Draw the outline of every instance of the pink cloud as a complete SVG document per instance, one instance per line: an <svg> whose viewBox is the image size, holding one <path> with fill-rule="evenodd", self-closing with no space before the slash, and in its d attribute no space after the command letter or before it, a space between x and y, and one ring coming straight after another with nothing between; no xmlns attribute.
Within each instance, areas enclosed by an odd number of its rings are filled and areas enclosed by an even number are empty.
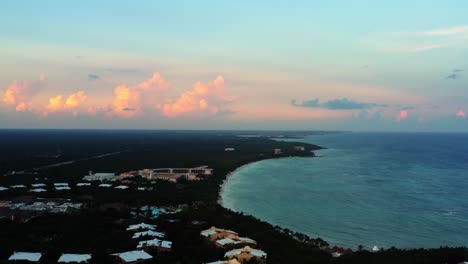
<svg viewBox="0 0 468 264"><path fill-rule="evenodd" d="M399 122L407 118L408 116L408 111L406 110L400 110L396 120Z"/></svg>
<svg viewBox="0 0 468 264"><path fill-rule="evenodd" d="M151 78L134 86L120 85L114 88L114 98L111 104L112 106L112 115L126 117L130 117L149 111L153 111L160 108L166 97L166 95L169 90L169 84L160 74L160 73L155 72Z"/></svg>
<svg viewBox="0 0 468 264"><path fill-rule="evenodd" d="M462 110L460 109L456 114L457 118L465 118L466 117L466 113Z"/></svg>
<svg viewBox="0 0 468 264"><path fill-rule="evenodd" d="M87 100L87 96L84 91L79 91L77 92L69 95L66 99L62 95L58 95L54 97L49 98L49 102L47 106L45 107L45 111L48 113L53 112L57 112L70 111L75 117L78 113L76 109Z"/></svg>
<svg viewBox="0 0 468 264"><path fill-rule="evenodd" d="M42 73L36 81L30 81L14 80L9 86L6 90L3 95L3 102L7 105L14 106L16 111L27 111L33 108L31 101L43 88L46 81L46 78Z"/></svg>
<svg viewBox="0 0 468 264"><path fill-rule="evenodd" d="M163 114L169 117L184 115L205 113L206 114L215 114L227 110L223 107L228 103L235 100L237 97L230 97L225 95L225 81L223 76L219 76L214 80L207 83L197 82L192 89L183 93L170 103L164 104L162 110Z"/></svg>

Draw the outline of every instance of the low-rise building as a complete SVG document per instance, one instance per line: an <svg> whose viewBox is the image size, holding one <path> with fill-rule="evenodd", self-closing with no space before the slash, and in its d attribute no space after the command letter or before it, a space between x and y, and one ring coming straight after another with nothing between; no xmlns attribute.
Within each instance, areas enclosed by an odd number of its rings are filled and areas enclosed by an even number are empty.
<svg viewBox="0 0 468 264"><path fill-rule="evenodd" d="M140 223L140 224L131 225L125 230L129 231L146 230L154 230L156 229L156 225L153 225L144 223Z"/></svg>
<svg viewBox="0 0 468 264"><path fill-rule="evenodd" d="M89 263L90 259L91 261L92 255L90 254L62 254L58 261L58 263Z"/></svg>
<svg viewBox="0 0 468 264"><path fill-rule="evenodd" d="M279 155L282 154L282 150L279 148L274 149L273 151L275 155Z"/></svg>
<svg viewBox="0 0 468 264"><path fill-rule="evenodd" d="M137 249L156 248L158 252L166 251L170 251L172 247L172 243L171 241L161 240L156 238L154 239L144 241L140 241L137 247Z"/></svg>
<svg viewBox="0 0 468 264"><path fill-rule="evenodd" d="M116 173L94 173L91 171L88 173L90 174L83 177L83 180L88 181L109 181L114 180L115 174Z"/></svg>
<svg viewBox="0 0 468 264"><path fill-rule="evenodd" d="M5 191L9 189L9 188L1 186L0 187L0 191Z"/></svg>
<svg viewBox="0 0 468 264"><path fill-rule="evenodd" d="M46 192L48 190L41 188L33 188L35 189L31 189L30 192L34 192L38 193L42 192Z"/></svg>
<svg viewBox="0 0 468 264"><path fill-rule="evenodd" d="M30 252L15 252L7 259L10 261L22 261L37 262L41 259L42 255L42 253Z"/></svg>
<svg viewBox="0 0 468 264"><path fill-rule="evenodd" d="M115 256L117 260L121 263L138 263L145 260L152 259L153 257L149 254L142 250L134 250L136 251L131 251L119 253L112 254L112 256Z"/></svg>
<svg viewBox="0 0 468 264"><path fill-rule="evenodd" d="M253 258L260 262L266 262L266 260L267 254L263 251L258 249L254 249L248 246L238 249L234 249L229 251L225 253L225 257L229 259L237 259L240 263L251 260Z"/></svg>
<svg viewBox="0 0 468 264"><path fill-rule="evenodd" d="M305 151L305 147L303 146L294 146L294 150L299 151Z"/></svg>
<svg viewBox="0 0 468 264"><path fill-rule="evenodd" d="M154 237L163 238L165 235L166 234L162 232L152 231L154 230L150 230L146 231L143 231L135 233L132 238L135 239L137 239L143 237Z"/></svg>
<svg viewBox="0 0 468 264"><path fill-rule="evenodd" d="M214 242L215 241L226 238L230 236L238 236L238 233L235 232L230 230L222 229L211 226L209 229L201 231L200 234L200 235L205 237Z"/></svg>
<svg viewBox="0 0 468 264"><path fill-rule="evenodd" d="M226 152L230 152L235 151L235 148L229 147L230 148L225 148L224 151Z"/></svg>

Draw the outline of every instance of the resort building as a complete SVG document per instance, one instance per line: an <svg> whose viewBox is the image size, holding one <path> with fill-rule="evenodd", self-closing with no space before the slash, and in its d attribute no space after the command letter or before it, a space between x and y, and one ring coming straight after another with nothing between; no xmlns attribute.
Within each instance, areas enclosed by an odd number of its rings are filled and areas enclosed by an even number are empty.
<svg viewBox="0 0 468 264"><path fill-rule="evenodd" d="M140 176L149 180L155 180L157 179L175 182L180 179L188 180L191 181L200 179L200 176L209 176L213 174L213 169L209 168L206 166L199 166L201 167L189 168L166 168L148 169L144 169L137 172Z"/></svg>
<svg viewBox="0 0 468 264"><path fill-rule="evenodd" d="M137 239L143 237L155 237L162 238L166 235L164 234L166 233L160 232L150 230L148 231L144 231L135 233L132 238L135 239Z"/></svg>
<svg viewBox="0 0 468 264"><path fill-rule="evenodd" d="M46 184L42 183L39 183L35 184L31 184L31 186L35 188L40 187L46 187Z"/></svg>
<svg viewBox="0 0 468 264"><path fill-rule="evenodd" d="M279 148L275 148L277 149L273 149L275 150L273 151L275 155L279 155L282 154L282 150Z"/></svg>
<svg viewBox="0 0 468 264"><path fill-rule="evenodd" d="M137 247L137 249L141 249L156 248L158 252L169 251L171 250L172 246L172 242L170 241L161 240L156 238L155 239L143 241L140 241Z"/></svg>
<svg viewBox="0 0 468 264"><path fill-rule="evenodd" d="M114 180L115 174L116 173L94 173L91 171L88 173L90 174L83 177L83 180L88 181L109 181Z"/></svg>
<svg viewBox="0 0 468 264"><path fill-rule="evenodd" d="M91 186L91 183L77 183L76 186L78 187Z"/></svg>
<svg viewBox="0 0 468 264"><path fill-rule="evenodd" d="M42 255L42 253L24 252L15 252L7 259L10 261L20 261L37 262L41 259Z"/></svg>
<svg viewBox="0 0 468 264"><path fill-rule="evenodd" d="M201 236L203 236L207 238L211 241L215 243L218 247L224 247L229 245L244 244L256 244L256 241L252 239L245 237L240 237L236 232L229 230L221 229L214 227L212 227L209 229L201 231Z"/></svg>
<svg viewBox="0 0 468 264"><path fill-rule="evenodd" d="M41 188L34 188L36 189L31 189L30 192L34 192L38 193L42 192L46 192L48 190Z"/></svg>
<svg viewBox="0 0 468 264"><path fill-rule="evenodd" d="M58 261L58 263L89 263L90 259L91 261L92 255L90 254L62 254Z"/></svg>
<svg viewBox="0 0 468 264"><path fill-rule="evenodd" d="M144 223L140 223L140 224L131 225L125 230L130 231L147 230L155 230L156 226L157 225L153 225Z"/></svg>
<svg viewBox="0 0 468 264"><path fill-rule="evenodd" d="M250 260L253 258L260 262L261 262L265 263L266 261L267 254L263 251L262 250L254 249L248 246L239 249L235 249L227 252L226 254L225 252L225 257L229 259L237 259L240 263L245 262Z"/></svg>
<svg viewBox="0 0 468 264"><path fill-rule="evenodd" d="M115 256L117 260L121 263L137 263L146 260L154 258L143 250L134 250L136 251L131 251L119 253L112 254L112 256Z"/></svg>

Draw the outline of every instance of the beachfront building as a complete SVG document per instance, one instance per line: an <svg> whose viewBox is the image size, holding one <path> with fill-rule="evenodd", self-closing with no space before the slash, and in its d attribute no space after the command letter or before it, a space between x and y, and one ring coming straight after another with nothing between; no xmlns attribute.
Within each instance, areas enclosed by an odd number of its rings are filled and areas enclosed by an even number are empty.
<svg viewBox="0 0 468 264"><path fill-rule="evenodd" d="M121 263L126 263L124 264L131 263L137 263L150 259L154 258L143 250L134 250L136 251L131 251L119 253L111 254Z"/></svg>
<svg viewBox="0 0 468 264"><path fill-rule="evenodd" d="M15 261L34 262L38 263L42 256L42 253L30 252L15 252L7 259L10 261Z"/></svg>
<svg viewBox="0 0 468 264"><path fill-rule="evenodd" d="M115 174L116 173L94 173L91 171L88 173L90 174L83 177L83 180L88 181L109 181L114 180Z"/></svg>
<svg viewBox="0 0 468 264"><path fill-rule="evenodd" d="M245 237L240 237L236 232L229 230L217 228L213 226L213 227L210 228L206 230L200 231L200 235L207 238L208 239L212 242L214 242L216 246L221 247L225 247L230 245L245 244L256 244L256 241L252 239Z"/></svg>
<svg viewBox="0 0 468 264"><path fill-rule="evenodd" d="M90 254L62 254L58 261L58 263L89 263L92 257L92 255Z"/></svg>
<svg viewBox="0 0 468 264"><path fill-rule="evenodd" d="M142 177L149 180L156 180L156 179L169 181L176 182L180 179L189 180L187 181L199 180L201 176L209 176L213 174L213 169L209 168L206 166L201 166L193 168L166 168L148 169L144 169L137 172Z"/></svg>
<svg viewBox="0 0 468 264"><path fill-rule="evenodd" d="M282 150L279 148L274 149L273 151L275 155L279 155L282 154Z"/></svg>
<svg viewBox="0 0 468 264"><path fill-rule="evenodd" d="M238 249L234 249L229 251L225 253L225 258L230 259L236 259L240 262L242 263L248 261L252 259L256 259L258 262L262 263L266 263L266 259L267 255L264 251L252 248L248 246Z"/></svg>

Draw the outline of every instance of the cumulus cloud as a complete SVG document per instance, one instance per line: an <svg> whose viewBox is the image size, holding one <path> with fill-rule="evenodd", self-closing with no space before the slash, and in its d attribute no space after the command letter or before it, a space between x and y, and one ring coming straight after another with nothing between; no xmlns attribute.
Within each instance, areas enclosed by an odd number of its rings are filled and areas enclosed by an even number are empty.
<svg viewBox="0 0 468 264"><path fill-rule="evenodd" d="M399 122L407 118L408 116L408 110L400 110L398 115L396 119Z"/></svg>
<svg viewBox="0 0 468 264"><path fill-rule="evenodd" d="M162 110L164 115L169 116L169 117L197 113L204 113L215 114L222 113L226 111L224 108L225 104L237 99L234 97L225 96L225 82L223 76L218 76L215 80L207 83L197 82L192 89L183 93L172 102L164 104Z"/></svg>
<svg viewBox="0 0 468 264"><path fill-rule="evenodd" d="M39 76L38 80L30 81L14 80L9 86L6 90L3 95L3 102L7 105L14 106L16 111L25 111L29 110L33 108L32 99L42 90L44 86L47 78L43 74Z"/></svg>
<svg viewBox="0 0 468 264"><path fill-rule="evenodd" d="M459 118L463 118L463 120L466 116L466 113L461 109L456 113L456 117Z"/></svg>
<svg viewBox="0 0 468 264"><path fill-rule="evenodd" d="M148 111L161 109L162 105L166 99L167 93L169 90L169 83L158 73L154 73L151 78L134 86L120 85L114 89L114 98L111 104L114 115L120 116L129 117Z"/></svg>
<svg viewBox="0 0 468 264"><path fill-rule="evenodd" d="M318 98L311 100L307 100L300 102L296 100L292 100L291 103L293 106L304 107L319 108L323 108L331 110L354 110L367 109L377 107L388 107L384 104L377 104L373 103L361 102L350 99L344 98L338 99L334 99L321 103Z"/></svg>
<svg viewBox="0 0 468 264"><path fill-rule="evenodd" d="M49 102L47 106L46 107L46 111L50 113L51 112L56 112L73 110L77 109L80 105L86 101L87 97L87 95L82 91L78 91L78 92L71 94L67 97L66 98L62 95L58 95L54 97L49 98Z"/></svg>

